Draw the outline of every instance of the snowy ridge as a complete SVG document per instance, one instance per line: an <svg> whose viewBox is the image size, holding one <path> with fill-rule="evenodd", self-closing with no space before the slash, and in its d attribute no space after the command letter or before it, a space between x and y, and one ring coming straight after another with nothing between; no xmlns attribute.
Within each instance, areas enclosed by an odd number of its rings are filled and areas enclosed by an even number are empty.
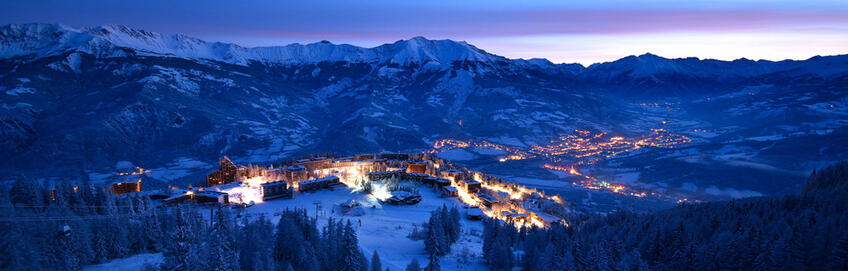
<svg viewBox="0 0 848 271"><path fill-rule="evenodd" d="M102 57L121 57L132 51L138 55L166 56L200 60L204 59L244 65L252 61L267 63L310 63L342 61L372 63L392 63L404 65L433 63L448 66L454 62L484 62L507 61L506 58L490 54L467 43L448 40L428 40L422 37L418 37L372 48L365 48L344 44L338 45L325 41L303 45L293 44L282 46L245 48L234 44L206 41L180 34L169 35L135 29L118 25L108 25L85 29L77 29L62 25L48 24L20 24L0 27L0 58L8 58L24 56L33 56L37 58L60 54L70 51L79 51Z"/></svg>

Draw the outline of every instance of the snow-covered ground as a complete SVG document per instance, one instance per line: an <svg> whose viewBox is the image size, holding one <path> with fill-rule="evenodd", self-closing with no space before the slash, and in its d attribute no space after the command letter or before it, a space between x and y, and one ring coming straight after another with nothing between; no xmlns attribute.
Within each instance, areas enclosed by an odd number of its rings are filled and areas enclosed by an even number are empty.
<svg viewBox="0 0 848 271"><path fill-rule="evenodd" d="M164 259L161 253L152 253L150 254L139 254L124 258L112 260L103 264L93 265L83 267L83 271L113 271L117 270L124 271L141 271L146 264L150 264L154 265L161 264L164 260Z"/></svg>
<svg viewBox="0 0 848 271"><path fill-rule="evenodd" d="M461 148L456 148L438 153L437 156L440 158L449 160L454 161L467 161L472 160L477 158L478 156L473 153Z"/></svg>
<svg viewBox="0 0 848 271"><path fill-rule="evenodd" d="M487 270L480 255L482 248L482 222L465 220L465 211L457 198L442 198L431 188L424 186L418 187L424 199L419 204L395 206L380 203L370 196L360 192L354 192L342 186L336 186L334 190L320 190L315 192L296 194L294 199L277 199L255 205L244 210L244 215L255 216L263 214L274 222L279 218L274 215L288 208L304 208L311 215L316 215L316 203L320 203L324 212L318 215L319 225L324 224L330 216L336 219L350 219L355 226L361 247L368 257L376 250L380 255L383 267L392 270L404 270L405 266L415 257L423 266L428 262L425 253L423 240L414 241L406 237L416 225L422 231L421 224L429 219L430 212L443 205L459 207L463 216L462 223L462 238L452 246L452 252L441 258L441 265L444 270ZM354 211L362 215L342 215L339 205L352 199L362 203L361 211ZM470 252L471 257L460 257L464 251Z"/></svg>

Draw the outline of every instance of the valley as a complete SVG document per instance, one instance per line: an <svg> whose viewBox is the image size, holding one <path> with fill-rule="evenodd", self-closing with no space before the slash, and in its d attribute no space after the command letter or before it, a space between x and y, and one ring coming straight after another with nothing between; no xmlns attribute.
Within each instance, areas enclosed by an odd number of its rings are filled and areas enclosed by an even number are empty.
<svg viewBox="0 0 848 271"><path fill-rule="evenodd" d="M441 155L468 168L544 189L570 193L575 202L600 212L648 204L638 210L667 207L681 201L699 201L792 193L812 169L845 159L848 123L845 119L847 56L827 56L795 61L671 59L645 54L588 66L503 58L461 41L415 38L371 48L321 42L262 48L247 48L110 25L83 30L52 24L5 25L0 42L4 45L0 60L2 106L0 110L0 149L10 157L0 168L5 183L22 173L48 183L67 178L101 183L116 170L119 160L150 171L148 184L154 187L191 185L215 167L208 162L225 155L240 163L272 164L315 153L357 154L387 151Z"/></svg>

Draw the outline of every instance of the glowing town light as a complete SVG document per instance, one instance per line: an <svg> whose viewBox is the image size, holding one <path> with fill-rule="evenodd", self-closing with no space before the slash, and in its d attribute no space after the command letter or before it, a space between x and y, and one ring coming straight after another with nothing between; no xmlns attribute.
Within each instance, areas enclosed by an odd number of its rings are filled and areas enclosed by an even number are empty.
<svg viewBox="0 0 848 271"><path fill-rule="evenodd" d="M242 185L234 187L228 190L222 191L228 194L230 202L240 204L238 203L245 204L253 202L254 203L259 203L263 202L263 195L261 191L261 184L256 186L252 186L245 181Z"/></svg>
<svg viewBox="0 0 848 271"><path fill-rule="evenodd" d="M371 191L371 196L382 202L392 197L392 194L389 192L387 187L383 184L373 184L372 182L371 186L372 192Z"/></svg>
<svg viewBox="0 0 848 271"><path fill-rule="evenodd" d="M568 172L571 174L576 175L583 175L573 167L571 167Z"/></svg>
<svg viewBox="0 0 848 271"><path fill-rule="evenodd" d="M266 179L260 176L259 177L255 177L247 179L248 180L243 181L243 183L250 187L257 187L257 188L261 186L261 184L265 183L268 181Z"/></svg>
<svg viewBox="0 0 848 271"><path fill-rule="evenodd" d="M609 187L613 192L617 193L621 193L625 188L624 186L620 185L613 185Z"/></svg>

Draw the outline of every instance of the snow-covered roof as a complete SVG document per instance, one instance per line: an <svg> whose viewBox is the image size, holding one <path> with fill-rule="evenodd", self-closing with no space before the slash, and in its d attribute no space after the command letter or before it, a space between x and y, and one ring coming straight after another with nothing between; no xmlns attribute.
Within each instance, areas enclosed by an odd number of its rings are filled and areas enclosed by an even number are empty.
<svg viewBox="0 0 848 271"><path fill-rule="evenodd" d="M214 186L209 187L205 188L205 190L210 191L227 191L241 186L242 184L239 182L231 182L231 183Z"/></svg>
<svg viewBox="0 0 848 271"><path fill-rule="evenodd" d="M308 184L324 182L325 181L336 180L340 179L336 176L329 176L327 177L319 178L315 179L311 179L306 181L300 182L300 184Z"/></svg>
<svg viewBox="0 0 848 271"><path fill-rule="evenodd" d="M468 179L466 180L462 180L462 182L464 182L469 185L472 185L481 184L481 182L474 180Z"/></svg>

